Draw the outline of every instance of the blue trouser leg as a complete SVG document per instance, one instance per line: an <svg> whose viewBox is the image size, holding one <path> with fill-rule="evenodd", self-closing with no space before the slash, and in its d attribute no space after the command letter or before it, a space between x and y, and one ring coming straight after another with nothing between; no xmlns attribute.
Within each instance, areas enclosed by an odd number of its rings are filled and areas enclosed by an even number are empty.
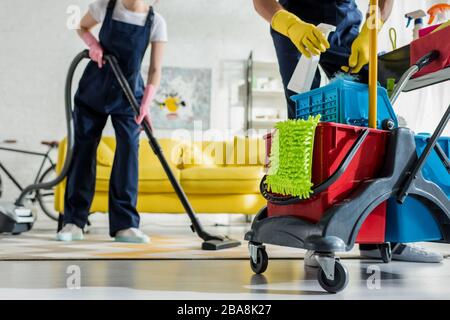
<svg viewBox="0 0 450 320"><path fill-rule="evenodd" d="M138 189L138 162L139 142L140 128L135 122L134 116L128 115L116 115L112 114L112 123L114 127L117 141L114 161L110 181L109 199L110 229L110 234L113 238L119 230L131 228L139 228L140 218L136 209Z"/></svg>
<svg viewBox="0 0 450 320"><path fill-rule="evenodd" d="M271 29L271 33L275 48L276 53L285 93L287 103L288 113L288 119L295 119L296 115L296 109L295 104L290 98L291 96L297 94L287 88L288 85L301 56L298 50L295 46L290 39ZM318 71L315 76L313 83L312 88L316 88L320 86L320 72Z"/></svg>
<svg viewBox="0 0 450 320"><path fill-rule="evenodd" d="M96 156L97 148L101 138L102 131L106 123L108 115L99 113L87 107L76 105L74 112L74 126L75 131L74 154L70 169L67 178L67 185L65 193L64 224L72 223L83 229L87 221L91 205L95 191L96 171Z"/></svg>

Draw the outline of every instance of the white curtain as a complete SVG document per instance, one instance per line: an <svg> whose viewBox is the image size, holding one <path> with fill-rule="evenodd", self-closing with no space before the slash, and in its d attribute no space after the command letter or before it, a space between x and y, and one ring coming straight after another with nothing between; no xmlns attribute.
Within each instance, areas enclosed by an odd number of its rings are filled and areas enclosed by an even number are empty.
<svg viewBox="0 0 450 320"><path fill-rule="evenodd" d="M446 109L450 103L450 81L411 92L401 94L394 108L397 113L406 119L408 126L416 132L432 132L438 123ZM405 45L412 41L412 27L406 29L406 24L405 13L411 12L422 8L426 12L428 8L437 3L448 3L448 1L442 0L395 0L392 15L385 25L379 36L381 51L390 51L391 47L388 30L393 26L397 31L397 47ZM368 5L368 0L357 0L358 5L364 13ZM444 134L450 136L450 125L448 125ZM425 25L428 19L424 19ZM449 41L447 38L442 41Z"/></svg>

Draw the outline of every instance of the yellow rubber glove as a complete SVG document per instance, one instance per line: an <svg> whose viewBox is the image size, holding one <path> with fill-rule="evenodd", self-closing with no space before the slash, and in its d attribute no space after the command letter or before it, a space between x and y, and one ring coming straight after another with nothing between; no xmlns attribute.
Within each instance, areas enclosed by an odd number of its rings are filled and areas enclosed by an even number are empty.
<svg viewBox="0 0 450 320"><path fill-rule="evenodd" d="M290 39L302 54L309 58L313 55L318 55L328 49L330 45L324 34L314 25L303 21L293 14L285 10L280 10L273 16L271 25L274 30L284 35Z"/></svg>
<svg viewBox="0 0 450 320"><path fill-rule="evenodd" d="M370 34L368 25L368 21L366 21L360 33L354 41L351 48L351 54L349 60L349 65L341 68L344 72L348 72L355 73L359 73L362 68L369 63L369 55L370 43L369 45ZM378 28L378 32L380 31L384 23L381 19L379 19Z"/></svg>

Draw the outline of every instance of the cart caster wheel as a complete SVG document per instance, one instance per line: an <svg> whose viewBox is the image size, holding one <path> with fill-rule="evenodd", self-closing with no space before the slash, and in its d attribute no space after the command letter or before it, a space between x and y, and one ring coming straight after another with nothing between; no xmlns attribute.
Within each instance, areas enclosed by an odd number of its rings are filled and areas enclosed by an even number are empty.
<svg viewBox="0 0 450 320"><path fill-rule="evenodd" d="M332 280L328 279L325 273L321 267L318 273L318 281L321 287L326 291L330 293L337 293L345 289L348 283L349 279L348 272L346 268L339 261L335 261L335 266L334 279Z"/></svg>
<svg viewBox="0 0 450 320"><path fill-rule="evenodd" d="M391 119L386 119L385 120L384 119L382 123L382 127L384 130L388 130L390 131L394 129L395 127L395 122Z"/></svg>
<svg viewBox="0 0 450 320"><path fill-rule="evenodd" d="M390 243L383 243L385 244L381 244L378 246L379 248L382 260L384 263L388 263L391 262L392 258L392 252L391 248Z"/></svg>
<svg viewBox="0 0 450 320"><path fill-rule="evenodd" d="M262 248L258 248L256 253L257 257L257 263L254 263L253 259L251 257L250 260L250 264L252 269L254 273L259 274L261 274L265 272L268 266L269 259L266 250Z"/></svg>

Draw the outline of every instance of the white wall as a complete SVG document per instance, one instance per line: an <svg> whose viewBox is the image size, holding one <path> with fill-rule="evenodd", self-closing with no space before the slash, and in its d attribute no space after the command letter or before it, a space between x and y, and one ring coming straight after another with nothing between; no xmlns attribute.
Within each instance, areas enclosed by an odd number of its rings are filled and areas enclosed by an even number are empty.
<svg viewBox="0 0 450 320"><path fill-rule="evenodd" d="M0 139L15 138L20 140L20 146L31 149L43 149L38 145L41 139L61 139L64 134L63 92L66 71L73 56L84 48L82 42L66 26L67 15L66 10L69 5L80 5L84 12L90 0L1 0L0 5ZM213 82L211 123L214 128L226 128L228 112L219 92L220 60L245 59L251 50L255 50L256 59L276 61L267 24L254 12L251 0L161 0L156 9L164 15L168 23L170 39L164 64L169 66L213 68ZM410 126L418 131L431 131L450 100L449 82L416 93L404 94L399 100L397 106L399 113L407 117ZM426 9L431 3L442 1L429 1L410 0L396 2L392 19L388 22L381 35L382 50L389 50L387 27L394 26L398 29L399 44L407 43L412 32L405 31L403 14L418 8ZM27 180L29 172L37 165L21 156L12 156L1 153L0 158L19 173L20 178ZM368 1L359 1L364 12ZM16 195L8 189L7 197Z"/></svg>

